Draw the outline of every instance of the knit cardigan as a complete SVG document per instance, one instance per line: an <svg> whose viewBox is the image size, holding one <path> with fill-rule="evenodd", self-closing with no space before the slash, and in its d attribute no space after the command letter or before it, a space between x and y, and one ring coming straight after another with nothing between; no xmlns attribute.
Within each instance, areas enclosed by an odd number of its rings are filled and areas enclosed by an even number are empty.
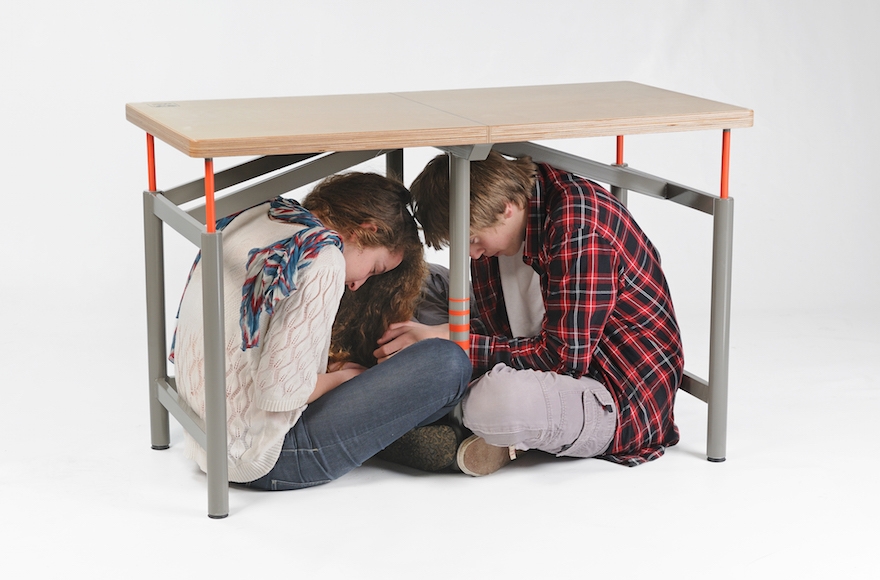
<svg viewBox="0 0 880 580"><path fill-rule="evenodd" d="M249 252L289 237L303 226L269 220L265 204L243 212L223 229L223 269L226 355L227 437L229 481L242 483L252 481L266 475L277 462L285 435L300 417L317 382L317 374L326 372L332 326L345 285L345 263L340 249L334 245L323 246L309 266L298 273L297 290L276 304L273 315L259 318L259 345L242 350L242 331L239 314ZM180 397L201 417L205 416L203 348L202 283L201 263L193 271L180 305L175 346L176 381ZM186 433L186 453L206 472L206 452Z"/></svg>

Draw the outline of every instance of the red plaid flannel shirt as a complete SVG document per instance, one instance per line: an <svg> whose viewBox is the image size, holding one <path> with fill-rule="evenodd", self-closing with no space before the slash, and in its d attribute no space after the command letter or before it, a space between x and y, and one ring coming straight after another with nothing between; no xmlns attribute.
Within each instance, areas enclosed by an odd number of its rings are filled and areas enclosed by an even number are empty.
<svg viewBox="0 0 880 580"><path fill-rule="evenodd" d="M537 180L529 206L523 260L539 274L546 312L540 335L529 338L512 338L496 258L482 258L470 262L476 309L480 316L471 322L470 355L476 374L484 374L500 361L515 369L536 369L579 377L586 375L602 383L613 395L618 409L618 427L604 459L633 466L659 457L667 446L675 445L680 438L673 417L674 397L683 375L683 357L680 333L658 252L627 210L599 185L540 163Z"/></svg>

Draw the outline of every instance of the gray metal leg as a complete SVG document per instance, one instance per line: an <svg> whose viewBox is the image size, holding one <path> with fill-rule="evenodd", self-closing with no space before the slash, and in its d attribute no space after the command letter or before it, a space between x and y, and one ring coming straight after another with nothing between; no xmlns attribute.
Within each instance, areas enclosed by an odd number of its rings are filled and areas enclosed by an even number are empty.
<svg viewBox="0 0 880 580"><path fill-rule="evenodd" d="M450 276L449 299L450 321L450 339L458 344L467 352L469 351L469 314L470 304L469 259L470 221L470 162L485 160L492 148L492 144L477 144L479 145L447 146L439 148L447 152L449 158L450 186Z"/></svg>
<svg viewBox="0 0 880 580"><path fill-rule="evenodd" d="M450 182L450 276L449 299L450 321L450 339L463 347L465 351L469 350L469 271L470 207L470 160L449 153Z"/></svg>
<svg viewBox="0 0 880 580"><path fill-rule="evenodd" d="M713 216L714 216L710 342L708 410L707 456L709 461L718 462L724 461L726 457L726 445L728 398L729 350L733 225L733 215L734 203L732 198L715 198Z"/></svg>
<svg viewBox="0 0 880 580"><path fill-rule="evenodd" d="M618 186L611 185L610 192L622 205L627 206L628 202L628 190ZM621 164L615 164L614 167L619 167L623 168L627 167L627 163Z"/></svg>
<svg viewBox="0 0 880 580"><path fill-rule="evenodd" d="M402 148L386 153L386 177L402 182L404 178L404 168L403 166L404 156Z"/></svg>
<svg viewBox="0 0 880 580"><path fill-rule="evenodd" d="M202 233L201 260L203 280L204 348L206 446L207 459L208 515L212 518L225 518L228 514L228 481L226 407L225 352L222 262L222 233Z"/></svg>
<svg viewBox="0 0 880 580"><path fill-rule="evenodd" d="M153 449L162 450L170 447L169 413L158 400L157 387L157 380L165 378L167 373L166 362L164 265L163 229L161 220L154 214L153 208L154 194L145 190L143 200L146 296L148 360L151 443Z"/></svg>

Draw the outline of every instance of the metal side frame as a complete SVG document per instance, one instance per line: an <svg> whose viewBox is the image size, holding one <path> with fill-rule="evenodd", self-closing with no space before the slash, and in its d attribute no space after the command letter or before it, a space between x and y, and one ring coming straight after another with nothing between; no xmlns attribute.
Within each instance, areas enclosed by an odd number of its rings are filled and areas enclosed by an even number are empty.
<svg viewBox="0 0 880 580"><path fill-rule="evenodd" d="M181 205L206 196L205 179L201 179L164 191L145 191L143 197L150 423L152 449L162 450L170 447L169 412L207 452L208 516L216 519L228 516L228 480L225 381L225 352L222 263L223 259L222 232L208 232L205 223L205 204L185 211ZM163 222L200 249L203 274L204 349L206 392L206 407L204 420L179 398L174 377L167 373L166 314L164 275L164 249ZM402 177L402 157L398 149L366 151L260 157L220 172L213 176L215 189L220 190L244 184L241 189L217 200L215 216L221 217L244 209L384 154L388 154L387 166ZM298 163L302 164L249 185L251 181Z"/></svg>
<svg viewBox="0 0 880 580"><path fill-rule="evenodd" d="M632 169L624 164L608 165L532 143L524 142L493 145L495 150L505 155L516 157L527 155L537 162L543 162L572 173L610 185L612 193L625 204L628 190L677 203L713 216L712 287L709 344L710 348L708 377L707 381L685 370L682 389L706 403L708 408L707 443L707 459L715 463L726 459L726 446L728 402L729 348L733 220L734 199L728 197L722 198L645 173Z"/></svg>

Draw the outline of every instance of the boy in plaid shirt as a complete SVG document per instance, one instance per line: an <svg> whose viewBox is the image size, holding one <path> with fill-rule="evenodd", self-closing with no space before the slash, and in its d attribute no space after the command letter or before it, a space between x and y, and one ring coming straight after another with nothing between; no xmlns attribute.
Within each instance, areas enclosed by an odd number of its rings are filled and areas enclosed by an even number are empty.
<svg viewBox="0 0 880 580"><path fill-rule="evenodd" d="M464 425L474 433L457 450L457 467L470 475L487 475L514 458L517 450L537 449L560 456L598 457L633 467L656 458L680 439L673 417L674 398L684 373L680 333L659 254L624 206L597 184L526 157L510 160L493 151L485 161L471 162L471 274L477 315L471 321L469 353L476 379L462 403ZM446 154L434 158L412 184L416 217L423 226L426 243L438 249L449 242L449 163ZM376 355L380 359L427 337L448 337L448 326L405 322L392 325L380 340Z"/></svg>

